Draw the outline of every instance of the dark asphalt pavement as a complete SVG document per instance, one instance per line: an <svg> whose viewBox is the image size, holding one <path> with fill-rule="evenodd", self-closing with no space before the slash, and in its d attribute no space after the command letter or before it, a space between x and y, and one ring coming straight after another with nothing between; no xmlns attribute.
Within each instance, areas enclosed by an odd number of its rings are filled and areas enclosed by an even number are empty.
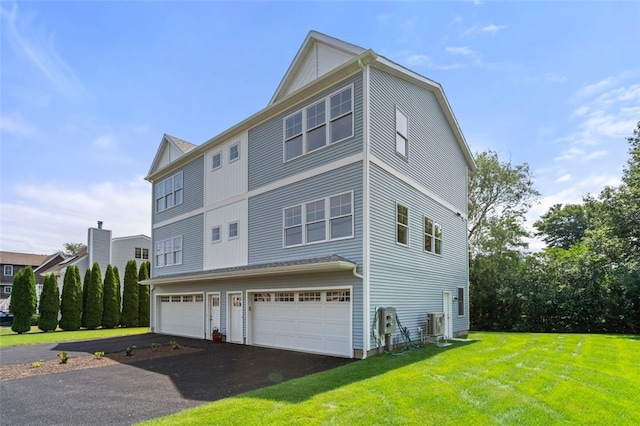
<svg viewBox="0 0 640 426"><path fill-rule="evenodd" d="M134 345L140 348L151 347L151 343L165 343L173 339L183 346L203 348L203 351L129 363L4 381L0 382L0 425L118 425L129 424L173 413L205 403L353 362L348 359L226 343L222 344L202 340L151 334L78 342L5 348L0 349L0 364L4 366L57 358L57 352L66 351L73 357L91 354L97 351L122 352L128 346Z"/></svg>

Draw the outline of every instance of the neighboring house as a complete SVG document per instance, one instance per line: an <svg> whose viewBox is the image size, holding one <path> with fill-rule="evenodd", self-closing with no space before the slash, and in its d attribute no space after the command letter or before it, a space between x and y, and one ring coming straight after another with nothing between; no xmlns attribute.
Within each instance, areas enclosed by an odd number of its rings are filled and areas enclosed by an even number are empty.
<svg viewBox="0 0 640 426"><path fill-rule="evenodd" d="M163 137L146 179L153 184L152 238L153 242L152 278L143 283L151 286L151 326L155 332L209 339L213 329L220 328L229 342L359 358L373 354L385 337L376 322L378 307L393 307L414 340L425 327L427 313L445 312L445 335L453 336L468 332L467 175L476 165L440 85L373 52L313 31L301 47L267 107L197 147L168 135Z"/></svg>
<svg viewBox="0 0 640 426"><path fill-rule="evenodd" d="M103 280L106 269L109 264L118 268L121 286L124 286L124 276L126 265L129 260L136 260L138 267L143 262L149 260L149 254L151 246L151 240L148 236L140 235L112 238L112 230L103 229L103 222L97 221L97 228L92 227L88 229L87 245L78 252L53 267L42 272L46 274L53 273L58 277L58 283L61 293L64 280L64 276L68 267L75 264L79 269L82 281L84 280L85 272L97 262L99 264Z"/></svg>
<svg viewBox="0 0 640 426"><path fill-rule="evenodd" d="M13 281L16 274L27 266L31 266L34 271L36 282L36 290L38 297L41 291L44 278L38 272L41 266L58 262L63 259L62 255L59 253L52 255L45 255L0 251L0 310L9 310L10 299Z"/></svg>

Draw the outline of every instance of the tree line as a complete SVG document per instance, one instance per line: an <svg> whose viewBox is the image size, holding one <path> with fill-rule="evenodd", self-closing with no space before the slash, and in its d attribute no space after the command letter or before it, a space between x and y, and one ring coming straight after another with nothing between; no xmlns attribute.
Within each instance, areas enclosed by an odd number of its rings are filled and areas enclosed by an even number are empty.
<svg viewBox="0 0 640 426"><path fill-rule="evenodd" d="M504 331L640 333L640 121L628 139L630 156L623 170L620 186L606 187L597 195L585 195L581 204L553 205L534 225L536 235L548 245L539 253L528 253L525 237L530 236L524 227L525 214L541 195L534 189L531 171L527 164L517 165L501 161L496 153L489 151L477 154L477 170L470 175L469 191L470 303L471 329Z"/></svg>
<svg viewBox="0 0 640 426"><path fill-rule="evenodd" d="M99 264L95 263L85 274L82 281L78 266L70 266L66 269L63 281L62 294L60 294L57 279L53 273L45 277L39 303L36 296L34 271L30 266L17 272L13 282L10 310L14 316L12 331L21 334L30 330L32 317L39 307L38 328L43 331L54 331L58 327L67 331L74 331L83 328L89 329L104 328L149 326L150 310L149 287L137 283L150 277L150 265L149 261L141 263L139 270L135 260L130 260L126 264L122 294L118 268L108 265L103 279Z"/></svg>

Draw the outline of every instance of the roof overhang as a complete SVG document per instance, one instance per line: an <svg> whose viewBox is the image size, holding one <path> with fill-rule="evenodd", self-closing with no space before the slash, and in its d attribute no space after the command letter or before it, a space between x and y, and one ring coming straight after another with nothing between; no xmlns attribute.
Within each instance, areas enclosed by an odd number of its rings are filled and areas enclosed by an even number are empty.
<svg viewBox="0 0 640 426"><path fill-rule="evenodd" d="M169 276L144 280L138 283L142 285L161 285L204 282L226 279L236 279L277 275L291 275L305 273L339 272L342 271L355 271L357 265L349 261L343 260L334 260L326 262L267 266L253 266L221 269L201 272L196 274L176 275Z"/></svg>

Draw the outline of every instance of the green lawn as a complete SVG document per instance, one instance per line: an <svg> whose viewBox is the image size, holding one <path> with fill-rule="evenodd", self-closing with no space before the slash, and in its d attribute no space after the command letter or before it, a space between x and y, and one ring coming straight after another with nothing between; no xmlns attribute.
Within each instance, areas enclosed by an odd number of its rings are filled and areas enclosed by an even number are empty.
<svg viewBox="0 0 640 426"><path fill-rule="evenodd" d="M24 334L19 335L11 331L11 327L0 327L0 347L6 347L47 343L55 343L71 341L97 339L145 333L149 331L148 327L127 328L105 329L89 330L67 331L58 330L54 332L43 332L36 327L31 327L31 331Z"/></svg>
<svg viewBox="0 0 640 426"><path fill-rule="evenodd" d="M520 425L546 425L569 424L640 425L640 336L502 333L474 333L468 337L473 341L442 348L426 345L418 351L400 356L381 355L328 371L208 404L173 415L143 423L154 425L215 424L234 425L327 424L350 425L380 424L489 425L497 424Z"/></svg>

